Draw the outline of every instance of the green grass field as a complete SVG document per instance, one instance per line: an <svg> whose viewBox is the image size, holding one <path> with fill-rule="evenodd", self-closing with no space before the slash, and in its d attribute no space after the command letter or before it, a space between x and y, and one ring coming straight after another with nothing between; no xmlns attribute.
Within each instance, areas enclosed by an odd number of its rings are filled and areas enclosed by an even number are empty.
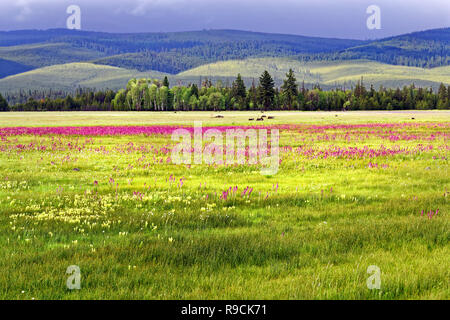
<svg viewBox="0 0 450 320"><path fill-rule="evenodd" d="M169 162L170 151L175 143L167 134L141 135L41 135L3 128L8 127L141 126L176 124L192 126L195 119L207 126L256 125L247 119L257 114L250 112L227 112L218 120L213 113L6 113L0 117L0 299L450 299L449 281L450 257L448 144L450 133L450 115L449 111L431 112L406 111L402 112L354 112L338 113L282 112L270 113L275 119L258 124L280 126L280 166L277 175L261 176L258 165L213 166L201 165L176 165ZM68 290L66 269L72 265L80 266L81 274L81 290ZM368 268L373 264L381 269L381 288L372 290L367 288ZM222 196L231 187L237 190Z"/></svg>

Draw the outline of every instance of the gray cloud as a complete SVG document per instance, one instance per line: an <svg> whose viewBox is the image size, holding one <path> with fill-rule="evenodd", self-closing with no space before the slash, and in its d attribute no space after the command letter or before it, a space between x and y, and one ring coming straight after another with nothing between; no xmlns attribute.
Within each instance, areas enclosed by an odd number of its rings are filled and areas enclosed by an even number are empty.
<svg viewBox="0 0 450 320"><path fill-rule="evenodd" d="M131 0L124 1L112 0L42 0L0 0L0 30L63 28L67 18L66 7L74 3L82 8L82 25L84 30L115 32L147 32L215 29L233 29L344 38L375 38L433 28L450 26L450 1L446 0L338 0L280 0L276 1L268 0ZM368 30L366 26L366 8L372 4L380 5L382 17L382 30Z"/></svg>

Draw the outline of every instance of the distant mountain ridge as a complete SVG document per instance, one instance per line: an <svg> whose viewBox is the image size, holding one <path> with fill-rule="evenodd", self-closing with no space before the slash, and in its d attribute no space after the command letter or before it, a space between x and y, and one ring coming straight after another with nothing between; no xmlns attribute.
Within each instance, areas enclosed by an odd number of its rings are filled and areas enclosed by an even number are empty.
<svg viewBox="0 0 450 320"><path fill-rule="evenodd" d="M0 78L5 78L3 83L8 82L8 76L17 75L31 70L74 63L87 63L91 65L108 66L120 68L120 75L147 73L176 75L181 74L195 74L219 68L197 68L227 61L246 61L250 59L274 58L284 58L303 63L324 63L329 62L346 64L349 60L368 60L386 64L428 68L450 65L450 27L417 32L371 41L313 37L232 30L211 30L165 33L138 33L120 34L62 29L40 30L28 30L0 32ZM49 76L48 71L60 69L56 68L34 73L32 83L39 84L39 74ZM270 59L261 60L268 65L257 67L276 71L276 64L271 65ZM201 76L219 77L222 75L213 73ZM92 74L99 75L99 69L93 68ZM111 73L116 72L111 69L104 69ZM83 70L89 70L85 64ZM410 78L407 74L404 81ZM253 78L260 74L252 74Z"/></svg>
<svg viewBox="0 0 450 320"><path fill-rule="evenodd" d="M423 67L434 67L450 65L450 28L435 29L407 34L375 41L352 48L345 49L339 53L342 58L348 58L367 59L390 64Z"/></svg>
<svg viewBox="0 0 450 320"><path fill-rule="evenodd" d="M229 30L219 30L165 33L114 34L84 31L74 31L62 29L54 29L45 31L32 30L5 32L0 32L0 58L18 63L32 65L37 68L52 65L44 62L40 65L25 63L33 56L32 51L36 46L47 47L51 44L63 45L75 52L83 51L97 57L80 57L78 61L63 56L55 46L54 56L46 52L43 58L56 61L54 64L91 61L95 63L145 71L152 70L175 74L203 64L225 60L264 56L283 57L307 54L328 53L341 50L366 43L359 40L334 39L263 33ZM42 53L35 49L35 60L41 59ZM5 54L11 47L15 48L14 56Z"/></svg>

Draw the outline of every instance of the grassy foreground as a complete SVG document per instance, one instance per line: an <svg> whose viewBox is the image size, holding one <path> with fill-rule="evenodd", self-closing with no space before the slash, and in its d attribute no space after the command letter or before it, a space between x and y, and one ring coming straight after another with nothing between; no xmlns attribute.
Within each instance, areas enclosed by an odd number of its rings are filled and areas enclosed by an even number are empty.
<svg viewBox="0 0 450 320"><path fill-rule="evenodd" d="M210 113L32 113L7 113L0 118L0 299L422 299L449 299L449 196L448 147L450 119L448 112L273 113L275 120L263 124L296 124L280 129L280 171L274 176L260 176L259 166L237 166L175 165L170 163L170 151L174 144L169 135L125 135L101 136L2 134L2 127L183 124L192 125L192 120L203 120L205 125L248 125L250 113L225 113L223 119L212 118ZM66 268L75 264L81 269L81 290L68 290ZM366 283L371 264L381 269L381 290L369 290Z"/></svg>

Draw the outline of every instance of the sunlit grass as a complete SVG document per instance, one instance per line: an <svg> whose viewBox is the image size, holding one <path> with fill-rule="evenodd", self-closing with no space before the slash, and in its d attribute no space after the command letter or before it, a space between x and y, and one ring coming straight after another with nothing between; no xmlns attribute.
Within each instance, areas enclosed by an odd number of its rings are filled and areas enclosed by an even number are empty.
<svg viewBox="0 0 450 320"><path fill-rule="evenodd" d="M282 153L279 173L267 177L260 175L258 166L181 166L166 163L170 153L164 153L162 148L173 145L169 136L115 136L87 137L11 136L0 142L0 263L0 299L317 299L449 299L449 221L448 126L438 127L425 121L421 127L406 126L390 129L389 135L378 129L328 129L320 133L309 130L281 131ZM363 156L318 156L317 151L326 151L337 146L379 149L381 145L387 148L404 147L401 153L370 158ZM72 264L81 268L81 290L67 290L65 269ZM369 290L366 284L370 264L381 268L381 290ZM137 150L140 145L152 145L156 151L144 152ZM318 124L331 120L332 116L314 116ZM230 192L226 200L220 198L223 192L237 186L237 192ZM419 114L437 123L439 114ZM60 120L65 124L80 120L67 115ZM36 147L21 150L17 146L31 143ZM228 116L242 123L240 112ZM372 116L371 121L382 121L384 115ZM357 117L352 116L346 121L361 123ZM131 141L136 149L123 148ZM253 188L250 196L243 191L248 187ZM68 148L78 142L81 149ZM440 123L447 123L448 118L441 116ZM178 118L168 118L168 122L177 123ZM90 125L96 122L82 122L77 125ZM57 139L58 143L53 151L50 147ZM48 146L45 152L38 146ZM398 140L384 137L394 135ZM207 119L210 115L198 114ZM29 125L38 125L30 120Z"/></svg>

